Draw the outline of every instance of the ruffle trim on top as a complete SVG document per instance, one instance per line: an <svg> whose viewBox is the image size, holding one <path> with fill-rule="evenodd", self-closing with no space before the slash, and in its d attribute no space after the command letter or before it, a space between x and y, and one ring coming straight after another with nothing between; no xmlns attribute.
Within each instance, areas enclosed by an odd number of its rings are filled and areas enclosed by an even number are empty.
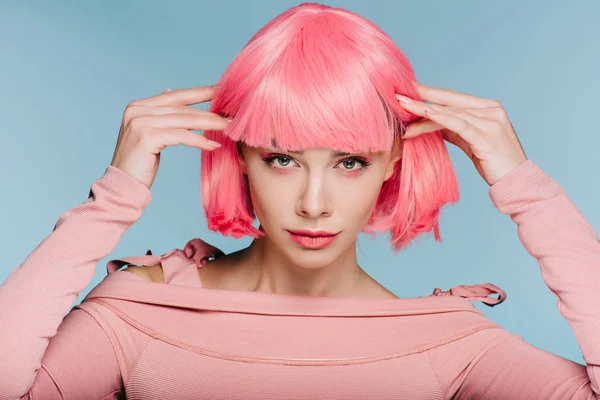
<svg viewBox="0 0 600 400"><path fill-rule="evenodd" d="M484 283L486 284L466 285L461 285L452 288L447 291L443 291L439 288L435 288L435 289L431 296L458 296L472 300L480 301L489 306L492 307L503 302L506 298L506 293L500 288L490 283ZM491 294L498 294L499 298L487 297Z"/></svg>
<svg viewBox="0 0 600 400"><path fill-rule="evenodd" d="M198 238L195 238L187 242L183 250L179 249L173 249L162 255L152 255L152 251L149 249L144 256L130 256L112 260L107 263L107 271L109 274L118 270L126 265L151 266L161 263L165 283L189 286L201 287L201 284L197 269L207 263L210 258L216 258L225 255L221 250L205 242ZM196 268L189 268L192 263Z"/></svg>
<svg viewBox="0 0 600 400"><path fill-rule="evenodd" d="M210 258L217 258L225 255L222 251L198 238L194 238L187 242L183 250L176 248L162 255L153 255L150 249L144 256L132 256L111 260L107 264L107 270L109 274L118 270L126 265L142 265L149 266L161 264L165 283L187 286L202 287L197 269L206 264ZM455 296L481 302L491 307L502 303L506 298L506 293L500 288L490 283L471 285L460 285L446 291L436 288L430 296ZM499 298L487 297L491 294L498 294Z"/></svg>

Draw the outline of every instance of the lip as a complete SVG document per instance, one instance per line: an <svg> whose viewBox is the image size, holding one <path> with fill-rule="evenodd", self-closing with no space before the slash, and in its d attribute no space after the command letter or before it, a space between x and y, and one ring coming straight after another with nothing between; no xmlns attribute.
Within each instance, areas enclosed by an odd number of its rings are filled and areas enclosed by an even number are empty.
<svg viewBox="0 0 600 400"><path fill-rule="evenodd" d="M287 230L293 240L301 246L308 249L321 249L331 244L339 233L333 234L328 232L322 231L309 231ZM299 232L307 232L312 235L299 234ZM315 235L315 233L322 235L323 236Z"/></svg>
<svg viewBox="0 0 600 400"><path fill-rule="evenodd" d="M336 233L333 233L322 230L287 230L291 233L297 235L305 236L318 237L325 237L334 236L338 234L340 232Z"/></svg>

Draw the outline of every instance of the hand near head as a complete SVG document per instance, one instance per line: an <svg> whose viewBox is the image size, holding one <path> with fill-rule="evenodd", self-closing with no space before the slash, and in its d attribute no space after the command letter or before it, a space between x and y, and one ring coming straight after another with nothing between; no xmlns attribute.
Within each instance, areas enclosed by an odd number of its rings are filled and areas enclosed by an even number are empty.
<svg viewBox="0 0 600 400"><path fill-rule="evenodd" d="M150 189L156 177L160 160L160 152L167 146L183 145L195 147L205 150L213 150L221 145L208 140L203 136L190 131L193 130L221 130L226 128L229 124L228 120L214 113L193 108L187 106L211 100L214 93L214 85L197 88L171 90L167 89L161 94L144 99L131 101L125 109L117 143L111 165L127 173Z"/></svg>
<svg viewBox="0 0 600 400"><path fill-rule="evenodd" d="M457 146L467 154L484 180L491 186L526 160L526 155L504 108L498 101L474 96L454 91L426 86L415 82L418 92L422 99L438 103L432 104L410 99L408 103L403 101L407 97L396 94L402 107L412 113L425 117L408 125L403 138L412 138L424 133L439 130L445 140Z"/></svg>

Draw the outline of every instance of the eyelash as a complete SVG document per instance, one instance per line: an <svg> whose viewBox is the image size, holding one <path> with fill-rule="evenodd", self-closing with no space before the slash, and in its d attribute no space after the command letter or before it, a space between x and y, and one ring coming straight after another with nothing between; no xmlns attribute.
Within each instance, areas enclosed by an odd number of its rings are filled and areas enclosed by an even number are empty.
<svg viewBox="0 0 600 400"><path fill-rule="evenodd" d="M359 169L350 170L343 168L346 174L351 175L355 175L360 173L367 169L372 163L361 157L353 156L355 157L350 157L340 160L338 164L346 161L351 160L355 161L361 165ZM275 153L262 158L265 163L271 168L275 170L282 170L289 169L286 167L278 167L273 165L272 161L279 158L286 158L292 160L294 159L287 155Z"/></svg>

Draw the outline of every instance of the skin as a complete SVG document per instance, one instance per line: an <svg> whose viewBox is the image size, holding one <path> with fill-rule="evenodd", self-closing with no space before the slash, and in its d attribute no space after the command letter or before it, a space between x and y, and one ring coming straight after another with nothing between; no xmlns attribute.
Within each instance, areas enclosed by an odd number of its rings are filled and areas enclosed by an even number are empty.
<svg viewBox="0 0 600 400"><path fill-rule="evenodd" d="M356 255L356 240L372 212L383 182L392 176L394 165L401 157L401 149L396 146L392 151L335 156L330 149L311 149L297 154L274 148L256 148L242 145L241 168L248 178L251 196L255 211L265 236L255 240L247 248L227 256L218 258L205 265L202 280L210 282L215 286L228 289L312 296L345 297L396 297L374 280L358 265ZM286 229L320 229L335 233L340 232L333 243L322 249L306 249L294 242ZM356 161L352 161L353 155L367 158L371 164L366 168ZM263 158L276 155L280 155L267 163ZM220 272L220 276L211 275L211 270Z"/></svg>

